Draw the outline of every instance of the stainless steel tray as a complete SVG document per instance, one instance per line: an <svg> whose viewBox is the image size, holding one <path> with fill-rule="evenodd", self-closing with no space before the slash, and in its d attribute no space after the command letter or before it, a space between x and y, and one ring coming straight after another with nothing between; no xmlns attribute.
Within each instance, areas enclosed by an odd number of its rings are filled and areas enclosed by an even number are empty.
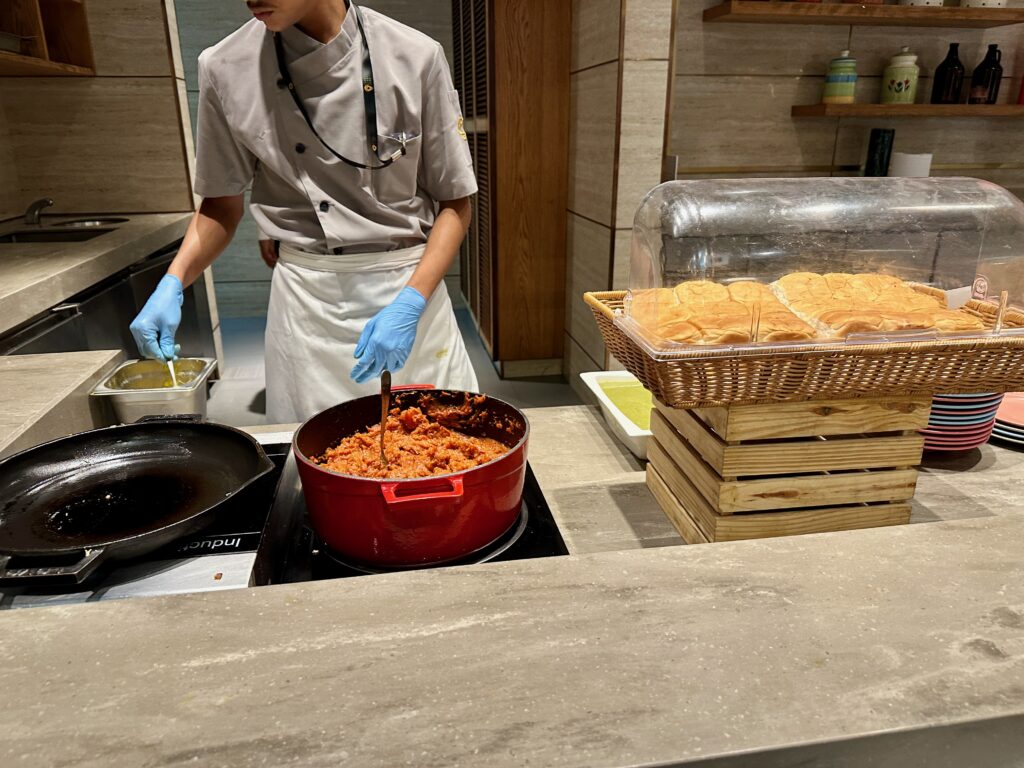
<svg viewBox="0 0 1024 768"><path fill-rule="evenodd" d="M205 417L207 406L207 390L206 383L216 366L216 360L211 358L188 358L174 361L175 375L178 381L178 387L172 385L166 363L154 360L132 360L121 365L102 383L93 390L91 396L110 398L118 419L124 423L130 423L149 415L199 414Z"/></svg>

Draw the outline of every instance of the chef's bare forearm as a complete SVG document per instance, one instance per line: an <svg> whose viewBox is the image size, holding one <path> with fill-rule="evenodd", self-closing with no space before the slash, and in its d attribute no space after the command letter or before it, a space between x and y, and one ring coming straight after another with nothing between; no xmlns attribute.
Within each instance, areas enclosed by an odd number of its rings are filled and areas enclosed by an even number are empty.
<svg viewBox="0 0 1024 768"><path fill-rule="evenodd" d="M439 211L428 239L423 257L408 284L429 300L451 265L458 253L469 226L472 214L470 199L467 197L451 201L444 201L439 204Z"/></svg>
<svg viewBox="0 0 1024 768"><path fill-rule="evenodd" d="M168 274L174 275L187 287L201 275L225 249L233 237L244 212L244 199L242 195L228 197L206 198L192 218L182 244L168 270Z"/></svg>

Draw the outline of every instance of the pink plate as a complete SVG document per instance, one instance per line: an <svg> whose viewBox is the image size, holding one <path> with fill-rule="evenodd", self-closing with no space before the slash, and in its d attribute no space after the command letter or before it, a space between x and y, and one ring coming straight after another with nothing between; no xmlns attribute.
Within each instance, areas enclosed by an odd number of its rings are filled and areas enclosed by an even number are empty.
<svg viewBox="0 0 1024 768"><path fill-rule="evenodd" d="M1006 395L997 413L996 418L1001 421L1014 426L1024 426L1024 393L1011 393Z"/></svg>
<svg viewBox="0 0 1024 768"><path fill-rule="evenodd" d="M925 447L932 445L979 445L984 442L991 436L991 431L987 434L975 435L972 437L930 437L925 440Z"/></svg>
<svg viewBox="0 0 1024 768"><path fill-rule="evenodd" d="M940 432L935 430L923 431L920 433L927 439L936 438L946 440L952 439L967 440L982 436L991 432L994 427L994 421L979 428L973 428L969 430L960 430Z"/></svg>
<svg viewBox="0 0 1024 768"><path fill-rule="evenodd" d="M948 417L956 417L976 415L994 410L999 406L997 402L992 404L972 404L978 407L959 409L944 409L940 404L936 404L933 408L931 413L932 417L938 415Z"/></svg>
<svg viewBox="0 0 1024 768"><path fill-rule="evenodd" d="M969 437L927 437L924 444L929 445L935 443L941 445L965 445L974 442L983 442L988 439L988 434L980 434Z"/></svg>
<svg viewBox="0 0 1024 768"><path fill-rule="evenodd" d="M925 436L934 435L938 437L970 437L971 435L980 434L991 430L993 422L989 421L984 424L961 426L946 427L938 426L932 426L927 429L918 430Z"/></svg>
<svg viewBox="0 0 1024 768"><path fill-rule="evenodd" d="M954 399L937 396L934 399L935 403L940 404L946 403L952 405L960 405L994 403L999 401L1002 395L989 395L987 396L958 398Z"/></svg>
<svg viewBox="0 0 1024 768"><path fill-rule="evenodd" d="M987 442L988 437L974 439L969 441L926 441L924 448L928 450L935 448L970 448L979 446Z"/></svg>

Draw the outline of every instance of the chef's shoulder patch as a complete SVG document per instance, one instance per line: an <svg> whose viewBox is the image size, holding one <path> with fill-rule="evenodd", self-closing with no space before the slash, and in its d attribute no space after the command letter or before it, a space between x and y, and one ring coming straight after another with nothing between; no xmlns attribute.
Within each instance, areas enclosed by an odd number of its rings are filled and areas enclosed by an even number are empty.
<svg viewBox="0 0 1024 768"><path fill-rule="evenodd" d="M457 131L460 136L464 141L468 140L464 125L464 119L461 115L457 121Z"/></svg>

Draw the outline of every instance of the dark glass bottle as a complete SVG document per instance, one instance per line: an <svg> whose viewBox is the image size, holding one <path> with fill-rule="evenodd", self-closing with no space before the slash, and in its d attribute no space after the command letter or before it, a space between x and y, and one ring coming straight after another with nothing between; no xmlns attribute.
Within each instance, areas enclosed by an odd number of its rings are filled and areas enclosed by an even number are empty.
<svg viewBox="0 0 1024 768"><path fill-rule="evenodd" d="M989 44L986 56L974 71L971 82L968 103L973 104L996 104L1003 70L1000 64L1001 58L1001 52L996 44Z"/></svg>
<svg viewBox="0 0 1024 768"><path fill-rule="evenodd" d="M894 129L871 129L864 171L864 175L870 177L883 177L887 175L890 163L894 136Z"/></svg>
<svg viewBox="0 0 1024 768"><path fill-rule="evenodd" d="M961 104L963 84L965 73L965 68L958 56L958 43L950 43L946 58L936 67L933 78L933 85L931 103L936 104Z"/></svg>

